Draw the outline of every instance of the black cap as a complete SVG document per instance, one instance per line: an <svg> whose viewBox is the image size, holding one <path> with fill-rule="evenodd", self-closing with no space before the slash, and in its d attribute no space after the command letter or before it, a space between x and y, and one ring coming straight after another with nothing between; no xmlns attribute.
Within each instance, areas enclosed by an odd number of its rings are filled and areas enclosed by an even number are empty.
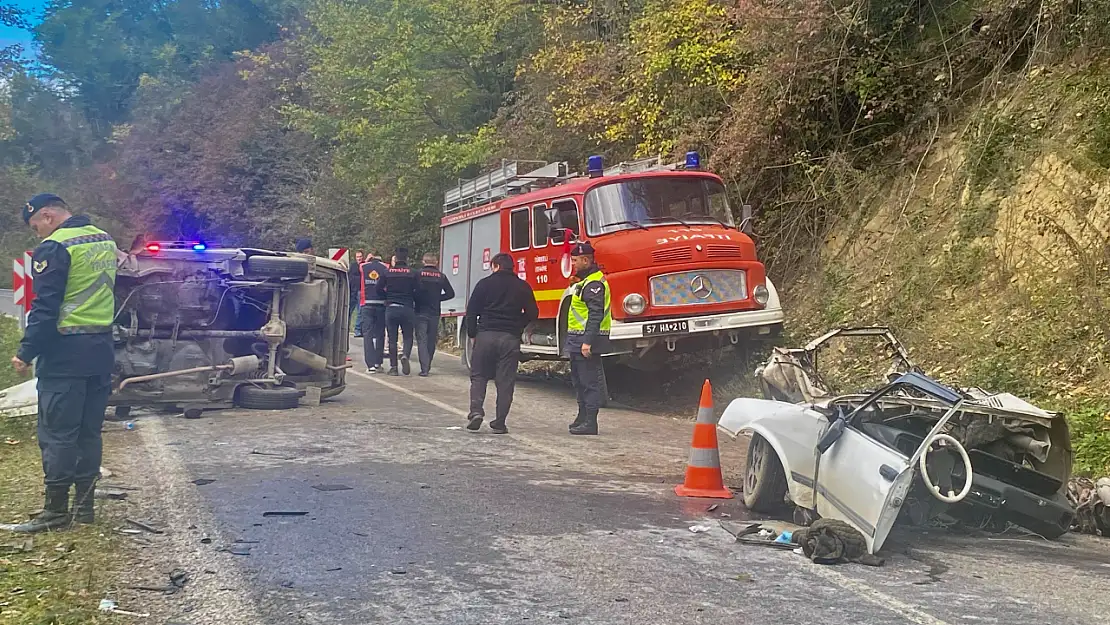
<svg viewBox="0 0 1110 625"><path fill-rule="evenodd" d="M580 242L573 246L571 252L571 256L581 256L594 255L595 251L591 244L588 242Z"/></svg>
<svg viewBox="0 0 1110 625"><path fill-rule="evenodd" d="M24 206L22 210L23 221L28 224L31 217L44 207L58 204L65 205L64 201L58 195L47 193L35 195Z"/></svg>
<svg viewBox="0 0 1110 625"><path fill-rule="evenodd" d="M296 240L295 248L298 253L302 253L306 250L312 248L312 243L310 239L306 238L301 238Z"/></svg>

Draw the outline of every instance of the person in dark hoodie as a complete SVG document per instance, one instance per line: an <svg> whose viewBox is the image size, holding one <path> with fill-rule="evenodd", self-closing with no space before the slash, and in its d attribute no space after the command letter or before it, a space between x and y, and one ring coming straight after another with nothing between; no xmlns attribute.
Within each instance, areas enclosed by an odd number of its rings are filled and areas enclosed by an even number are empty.
<svg viewBox="0 0 1110 625"><path fill-rule="evenodd" d="M416 303L416 338L419 351L420 376L425 378L429 375L438 340L438 331L441 314L441 303L455 298L455 292L448 279L438 268L438 257L434 254L428 253L423 256L423 266L419 273Z"/></svg>
<svg viewBox="0 0 1110 625"><path fill-rule="evenodd" d="M410 358L413 344L413 336L415 321L415 301L419 273L408 266L408 249L398 248L394 256L393 263L386 274L380 288L386 303L385 316L391 368L388 375L398 376L398 331L403 335L403 350L400 356L401 371L408 376L411 372Z"/></svg>
<svg viewBox="0 0 1110 625"><path fill-rule="evenodd" d="M467 430L478 431L485 417L484 402L489 379L493 379L497 390L496 417L489 425L492 432L499 434L509 433L505 422L512 403L520 354L521 336L525 328L538 317L538 307L531 287L513 273L514 261L508 253L498 253L491 261L493 273L476 283L467 306L464 321L468 337L475 340L470 366L471 372L470 403Z"/></svg>
<svg viewBox="0 0 1110 625"><path fill-rule="evenodd" d="M92 225L88 216L73 216L65 202L54 194L39 194L23 206L22 218L43 240L33 251L33 273L35 296L22 342L11 364L23 374L35 360L38 379L38 437L45 477L45 501L42 512L26 523L13 527L13 531L31 533L68 526L71 522L94 523L94 486L99 475L102 451L101 430L111 389L111 374L115 365L112 326L115 313L116 245L108 234ZM71 488L75 491L71 517L68 494Z"/></svg>

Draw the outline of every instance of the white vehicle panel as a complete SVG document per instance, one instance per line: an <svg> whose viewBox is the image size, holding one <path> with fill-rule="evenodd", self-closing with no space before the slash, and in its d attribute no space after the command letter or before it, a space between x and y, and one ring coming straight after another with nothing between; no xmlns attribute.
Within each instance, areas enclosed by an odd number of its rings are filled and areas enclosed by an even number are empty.
<svg viewBox="0 0 1110 625"><path fill-rule="evenodd" d="M900 452L885 446L848 426L842 435L821 457L817 480L817 512L823 517L840 519L850 524L863 534L870 553L875 553L883 544L898 514L913 476L910 460Z"/></svg>
<svg viewBox="0 0 1110 625"><path fill-rule="evenodd" d="M718 422L718 429L735 439L742 431L756 431L767 440L775 450L783 466L791 499L798 506L813 508L812 489L814 476L817 442L830 425L828 419L822 414L805 406L775 401L750 398L737 398L727 406Z"/></svg>

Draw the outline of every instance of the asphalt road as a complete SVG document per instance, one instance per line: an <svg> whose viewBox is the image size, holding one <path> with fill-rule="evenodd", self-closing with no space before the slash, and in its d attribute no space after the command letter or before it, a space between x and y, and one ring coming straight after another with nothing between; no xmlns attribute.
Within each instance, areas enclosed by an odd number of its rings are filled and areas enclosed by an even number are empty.
<svg viewBox="0 0 1110 625"><path fill-rule="evenodd" d="M13 291L9 289L0 289L0 315L16 316L18 309L14 302L13 295Z"/></svg>
<svg viewBox="0 0 1110 625"><path fill-rule="evenodd" d="M156 582L175 566L193 573L185 592L168 597L120 591L120 607L148 611L164 624L489 624L552 623L666 625L725 623L862 625L967 623L1085 625L1110 622L1104 599L1110 584L1110 541L1072 535L1055 543L1015 538L967 538L937 532L900 534L890 544L885 567L818 566L791 552L738 544L717 523L748 518L738 499L710 511L711 501L676 498L671 488L681 480L692 424L624 410L603 410L600 438L573 438L565 433L572 403L568 390L550 383L523 381L518 388L508 436L463 431L467 381L454 356L441 354L431 379L351 375L348 391L321 406L278 413L231 411L208 413L198 421L141 414L132 432L110 424L108 466L134 489L126 512L166 528L166 535L134 537L136 552L120 566L140 583ZM737 485L743 445L721 440L727 482ZM695 534L687 528L703 522L711 531ZM692 415L698 389L690 389Z"/></svg>

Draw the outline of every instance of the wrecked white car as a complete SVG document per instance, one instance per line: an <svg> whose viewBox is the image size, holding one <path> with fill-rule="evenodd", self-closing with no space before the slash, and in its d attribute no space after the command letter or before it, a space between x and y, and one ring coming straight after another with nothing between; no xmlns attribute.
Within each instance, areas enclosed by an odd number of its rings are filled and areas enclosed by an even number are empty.
<svg viewBox="0 0 1110 625"><path fill-rule="evenodd" d="M117 415L124 417L131 406L178 405L191 417L206 408L236 405L256 409L283 409L295 407L307 387L319 387L322 399L334 396L344 391L348 344L349 288L344 265L324 258L245 248L213 248L199 242L150 242L141 252L121 258L115 289L116 315L113 327L116 354L111 405L117 406Z"/></svg>
<svg viewBox="0 0 1110 625"><path fill-rule="evenodd" d="M744 484L744 503L754 511L771 512L791 503L803 522L822 517L844 520L862 533L871 554L879 550L896 521L915 524L950 518L984 528L1017 525L1051 539L1069 530L1075 515L1065 495L1073 458L1067 424L1062 415L1045 411L1009 394L989 394L979 389L954 389L930 378L912 365L904 348L885 327L832 331L800 349L777 349L757 373L767 399L735 399L719 419L718 429L734 438L745 431L751 433ZM875 336L886 341L895 360L884 386L867 394L833 395L816 369L817 354L832 338Z"/></svg>

